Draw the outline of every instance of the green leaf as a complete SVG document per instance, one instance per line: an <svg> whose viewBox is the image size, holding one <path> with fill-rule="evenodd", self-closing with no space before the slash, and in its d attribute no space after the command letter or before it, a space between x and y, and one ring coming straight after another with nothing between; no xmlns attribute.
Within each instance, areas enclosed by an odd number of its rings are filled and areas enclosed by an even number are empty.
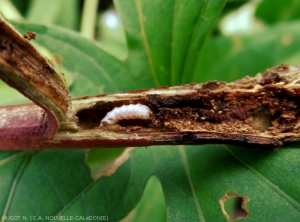
<svg viewBox="0 0 300 222"><path fill-rule="evenodd" d="M114 174L93 181L84 160L84 151L1 152L2 166L0 172L3 195L0 201L2 211L8 215L75 216L99 215L108 216L109 221L119 221L131 212L135 212L133 219L138 221L144 214L145 199L139 202L143 195L145 186L161 195L163 191L168 221L226 221L219 201L225 195L236 194L250 201L246 204L250 214L245 221L297 221L300 216L299 162L297 158L300 152L297 144L277 150L248 149L224 145L184 146L139 148L132 150L129 159L118 168ZM18 27L24 32L29 30L38 32L37 42L43 45L62 57L63 65L74 74L74 83L71 89L72 96L79 96L157 86L163 84L177 84L192 80L205 80L209 79L230 80L249 74L253 75L258 71L284 61L297 59L298 23L291 23L276 27L248 36L222 37L218 39L210 39L201 55L203 43L215 18L223 7L224 1L195 1L195 6L179 1L120 0L115 2L124 24L129 53L126 61L120 61L102 50L99 46L73 32L53 26L19 22ZM106 161L110 155L103 151L101 158ZM153 183L147 181L153 176L160 180ZM152 205L150 209L154 211L159 210ZM144 195L148 198L147 189ZM160 195L158 203L162 203Z"/></svg>
<svg viewBox="0 0 300 222"><path fill-rule="evenodd" d="M18 29L25 33L28 30L37 32L37 42L63 58L63 65L69 70L75 74L71 92L73 96L81 96L89 94L109 93L133 89L147 88L155 86L164 85L178 82L180 78L180 73L184 73L182 77L186 80L191 79L193 71L196 65L195 59L199 54L205 38L215 18L223 7L225 0L211 1L200 1L195 9L192 5L185 7L182 2L176 3L172 1L164 1L163 6L159 0L153 3L149 1L139 1L116 1L116 5L122 19L125 29L129 52L127 60L123 62L116 59L102 50L95 44L77 34L58 27L41 25L24 22L16 22ZM192 19L188 19L186 30L191 30L183 36L180 32L186 18L185 13L191 12ZM174 66L175 74L175 82L171 78L171 66ZM185 59L180 55L186 55L185 63L178 66L180 58ZM175 9L174 15L170 9ZM164 30L159 32L156 30Z"/></svg>
<svg viewBox="0 0 300 222"><path fill-rule="evenodd" d="M260 2L257 8L256 12L256 16L260 19L269 24L274 24L280 22L292 20L298 20L300 17L300 2L297 0L274 1L272 0L265 0Z"/></svg>
<svg viewBox="0 0 300 222"><path fill-rule="evenodd" d="M144 1L139 0L135 1L116 1L116 6L120 14L125 28L129 51L128 63L137 74L152 75L155 86L185 83L191 80L196 66L196 59L200 56L201 49L208 32L211 28L216 17L222 9L226 0L210 1L189 1L188 3L183 1Z"/></svg>
<svg viewBox="0 0 300 222"><path fill-rule="evenodd" d="M79 0L63 0L65 1L57 0L52 0L50 5L47 0L31 0L31 3L26 15L26 19L33 21L38 21L42 23L52 23L63 26L69 28L74 29L78 28L78 19L79 13L78 8Z"/></svg>
<svg viewBox="0 0 300 222"><path fill-rule="evenodd" d="M103 187L103 180L110 177L106 177L96 181L91 180L89 169L84 162L85 150L76 151L62 150L58 151L50 150L37 152L30 151L12 152L0 152L0 164L1 166L0 175L2 179L0 184L3 194L0 200L0 207L4 216L19 216L22 218L17 221L24 221L28 220L32 217L41 218L42 221L60 221L53 216L62 214L65 212L71 212L71 216L79 216L84 217L92 215L109 215L111 221L115 221L114 210L110 204L103 208L97 204L98 201L105 203L104 201L118 194L117 197L123 193L113 192L111 197L109 189L114 186ZM118 218L124 217L128 211L120 210ZM108 192L105 198L100 190L101 186ZM83 205L78 205L78 201L83 201ZM144 187L139 187L140 194ZM111 208L106 212L105 208ZM128 207L132 207L133 202ZM139 186L139 183L134 186ZM93 200L90 200L91 196Z"/></svg>
<svg viewBox="0 0 300 222"><path fill-rule="evenodd" d="M208 33L212 27L214 21L219 14L223 7L226 1L222 0L216 0L212 1L202 1L202 5L199 17L196 24L193 28L193 34L191 38L185 60L184 69L182 73L181 83L189 83L197 73L195 68L196 68L198 58L201 54L205 39Z"/></svg>
<svg viewBox="0 0 300 222"><path fill-rule="evenodd" d="M230 82L231 81L241 78L246 75L253 76L260 72L265 72L266 69L283 63L287 63L291 65L299 65L300 53L298 49L300 42L299 21L280 24L267 28L262 31L256 33L245 35L223 36L216 38L210 38L204 48L203 53L197 63L197 74L193 80L197 82L204 82L208 80L221 80Z"/></svg>
<svg viewBox="0 0 300 222"><path fill-rule="evenodd" d="M0 81L0 97L1 105L9 105L27 103L31 101L28 99L20 93L14 89L9 86L1 80Z"/></svg>
<svg viewBox="0 0 300 222"><path fill-rule="evenodd" d="M145 222L162 221L166 221L166 208L164 200L163 191L160 182L157 177L153 176L148 180L148 181L146 186L142 197L137 206L133 211L129 213L127 217L122 220L122 222L128 221L135 222L139 222L141 221Z"/></svg>
<svg viewBox="0 0 300 222"><path fill-rule="evenodd" d="M85 150L69 152L68 150L54 151L48 151L34 152L30 151L12 152L0 152L0 159L1 169L0 174L2 179L1 186L3 194L0 200L0 204L3 215L26 216L28 221L30 216L43 216L54 215L68 203L72 201L88 184L92 182L88 168L84 163ZM19 221L25 221L24 219Z"/></svg>
<svg viewBox="0 0 300 222"><path fill-rule="evenodd" d="M297 157L299 153L299 149L289 148L275 150L248 149L237 147L221 145L205 145L207 146L171 147L153 147L146 149L139 148L132 151L128 160L112 175L108 177L103 177L93 182L90 178L89 171L82 161L84 157L84 151L72 151L14 152L2 152L0 165L5 166L0 172L2 180L1 186L4 194L1 199L0 205L6 215L21 215L29 218L30 215L40 216L45 219L48 215L53 215L69 217L95 215L108 216L110 221L117 221L124 217L140 199L148 179L153 175L159 179L164 193L169 220L180 221L226 221L221 210L219 199L226 194L235 193L250 199L247 207L250 213L249 219L253 221L285 220L293 221L300 216L299 162ZM37 190L37 186L44 188Z"/></svg>
<svg viewBox="0 0 300 222"><path fill-rule="evenodd" d="M172 60L171 75L172 81L172 85L180 84L182 81L183 75L188 75L183 77L188 79L191 73L184 74L185 68L188 69L188 67L185 63L191 62L189 57L195 56L195 49L193 46L197 40L200 44L196 50L200 50L207 33L207 30L204 30L204 20L208 19L208 22L212 22L207 18L203 18L206 16L201 14L206 11L202 8L206 3L202 1L196 1L177 1L175 5L174 14L176 18L174 21L173 39L172 52L171 50ZM200 29L198 33L196 29ZM190 69L194 67L189 68Z"/></svg>
<svg viewBox="0 0 300 222"><path fill-rule="evenodd" d="M126 90L130 81L130 77L127 73L125 68L121 61L116 59L105 52L96 44L74 32L62 28L49 25L42 25L24 22L14 22L18 25L18 29L22 32L27 32L24 30L28 30L37 32L37 42L47 48L52 52L60 56L63 64L73 75L74 81L71 90L72 95L76 97L80 96L97 94L102 93L109 93Z"/></svg>
<svg viewBox="0 0 300 222"><path fill-rule="evenodd" d="M290 221L300 216L300 201L299 180L298 176L299 170L299 162L296 157L299 155L299 150L291 148L276 150L246 149L241 147L237 147L221 145L216 146L210 145L198 147L193 146L187 147L151 147L146 150L138 149L134 150L130 158L110 179L117 178L122 180L121 171L123 167L130 168L131 182L143 185L143 177L153 174L159 178L164 192L167 208L168 218L175 221L226 221L221 211L219 200L222 196L228 193L236 193L241 195L250 199L248 207L250 214L249 220L256 221L285 220L286 217ZM125 185L123 189L125 196L133 191ZM148 166L145 170L145 165Z"/></svg>
<svg viewBox="0 0 300 222"><path fill-rule="evenodd" d="M74 97L104 93L109 93L128 90L144 88L148 88L159 85L179 84L181 73L184 67L188 67L192 68L195 64L187 66L179 61L184 61L183 55L187 54L188 49L193 55L194 51L187 48L189 46L191 37L201 47L199 44L203 44L204 36L206 36L208 31L207 27L222 8L224 3L220 4L215 3L206 3L198 0L195 6L191 3L186 6L181 2L175 3L171 1L165 1L163 8L158 2L153 4L148 1L137 2L131 1L116 1L120 15L122 15L126 30L126 34L129 50L129 58L123 63L109 55L93 43L73 32L57 27L49 25L46 26L27 22L15 22L19 30L24 33L28 30L38 32L37 42L46 47L54 53L59 55L62 59L63 64L74 76L74 83L70 89L71 93ZM41 1L33 1L33 3L28 16L44 21L40 14L44 10L40 10ZM49 12L47 16L52 16L54 21L58 9L61 3L56 2L52 7L55 13ZM200 13L206 12L213 12L206 16L213 16L212 20ZM193 28L197 31L202 31L198 37L193 37L198 33L194 33ZM163 30L157 35L157 30ZM167 77L171 72L173 73L171 77ZM145 22L142 18L150 20ZM218 10L214 12L216 5ZM174 12L168 10L174 8ZM168 19L164 17L169 14ZM193 64L195 59L191 58ZM181 31L182 27L186 32ZM171 50L171 45L175 46ZM185 75L190 76L190 72ZM145 34L140 35L141 32Z"/></svg>
<svg viewBox="0 0 300 222"><path fill-rule="evenodd" d="M91 173L93 177L97 177L97 174L102 171L106 170L114 161L118 156L120 156L124 149L120 148L116 149L108 148L102 148L100 149L96 149L88 150L87 155L87 162L91 170Z"/></svg>

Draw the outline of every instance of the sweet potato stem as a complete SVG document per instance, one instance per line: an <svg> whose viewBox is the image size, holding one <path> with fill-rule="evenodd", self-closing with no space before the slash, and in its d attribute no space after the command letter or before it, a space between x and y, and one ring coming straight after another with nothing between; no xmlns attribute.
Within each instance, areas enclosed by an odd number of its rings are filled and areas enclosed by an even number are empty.
<svg viewBox="0 0 300 222"><path fill-rule="evenodd" d="M29 41L17 32L4 18L0 16L0 78L26 96L35 103L30 104L0 107L0 150L15 149L13 150L67 148L71 149L88 148L163 145L226 143L250 146L277 147L286 142L300 141L299 107L300 103L300 86L298 82L300 74L300 68L283 65L268 70L263 75L259 74L253 78L247 77L231 83L227 83L214 81L201 84L190 84L173 87L164 87L107 95L71 99L62 74L44 57L31 45ZM124 120L118 117L119 122L112 124L99 124L103 117L114 108L131 104L141 104L150 108L150 119L134 119Z"/></svg>

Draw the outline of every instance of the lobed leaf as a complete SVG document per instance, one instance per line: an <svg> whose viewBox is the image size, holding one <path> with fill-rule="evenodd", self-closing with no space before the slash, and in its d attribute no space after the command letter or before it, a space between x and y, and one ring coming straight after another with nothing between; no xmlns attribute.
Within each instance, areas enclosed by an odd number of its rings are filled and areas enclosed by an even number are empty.
<svg viewBox="0 0 300 222"><path fill-rule="evenodd" d="M3 193L0 203L1 209L7 215L63 215L67 216L98 215L107 215L110 221L118 221L128 214L137 204L150 177L154 175L160 181L167 208L167 220L172 221L226 221L219 202L224 195L236 194L249 199L248 205L249 217L244 221L297 221L300 215L299 161L297 160L299 143L276 150L263 150L221 145L162 147L153 147L146 149L136 149L132 151L129 158L114 174L92 181L89 170L84 162L84 151L41 151L36 153L16 152L1 152L1 185ZM211 24L223 6L224 1L203 1L186 4L180 1L164 1L162 7L157 7L158 1L132 1L115 1L125 26L129 53L126 61L120 61L104 52L96 45L74 33L60 28L24 22L17 25L19 29L39 32L37 41L62 57L63 63L76 77L71 90L73 96L79 96L156 86L164 84L177 84L189 81L201 81L209 79L232 80L248 74L253 74L283 62L287 59L297 59L298 23L271 28L261 33L248 36L211 39L200 57L201 48Z"/></svg>
<svg viewBox="0 0 300 222"><path fill-rule="evenodd" d="M239 147L220 145L208 145L198 147L192 146L180 147L151 147L147 149L136 149L132 151L128 160L118 168L116 172L110 176L101 177L95 181L91 181L87 167L82 163L83 151L70 152L66 151L46 151L35 153L8 153L2 152L2 160L10 170L14 170L16 176L9 174L5 171L0 172L2 177L6 175L10 177L10 182L2 185L4 190L8 189L13 198L8 202L2 200L2 209L8 208L7 215L41 215L44 219L46 215L77 216L99 215L108 216L110 221L117 221L124 217L137 203L141 197L148 179L154 174L159 180L164 193L167 209L168 220L181 221L227 221L221 210L219 200L226 194L237 194L249 200L247 207L249 214L249 220L259 221L276 219L292 221L299 217L300 201L299 182L299 163L296 157L300 154L298 149L290 148L276 150L246 149ZM42 186L44 190L36 190L36 185ZM69 169L69 173L59 169ZM61 162L61 157L65 158L65 162ZM7 159L17 159L11 162ZM12 186L15 182L18 186Z"/></svg>
<svg viewBox="0 0 300 222"><path fill-rule="evenodd" d="M300 36L299 27L300 23L299 21L286 24L279 24L256 33L245 35L223 36L216 38L209 38L201 56L197 64L196 73L199 73L194 77L193 81L198 82L204 82L210 80L217 80L230 82L248 75L252 76L269 68L277 64L287 63L297 65L300 57L300 54L298 48Z"/></svg>

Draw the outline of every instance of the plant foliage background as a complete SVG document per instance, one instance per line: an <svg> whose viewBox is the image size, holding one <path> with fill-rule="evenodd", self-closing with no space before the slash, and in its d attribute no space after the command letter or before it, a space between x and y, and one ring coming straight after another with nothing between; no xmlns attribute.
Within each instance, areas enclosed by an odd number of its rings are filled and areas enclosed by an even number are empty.
<svg viewBox="0 0 300 222"><path fill-rule="evenodd" d="M92 8L84 13L83 1L73 0L33 0L15 1L0 1L0 11L13 22L20 32L33 31L37 32L37 39L34 44L57 64L66 77L73 97L161 86L215 80L231 81L247 75L253 75L273 66L283 63L294 65L300 64L300 3L291 0L281 1L264 0L259 2L255 1L195 0L115 0L113 5L108 1L102 1L97 5L97 1L87 0L84 6ZM244 221L297 221L300 217L300 157L299 144L289 144L279 149L265 150L224 145L184 146L168 146L137 148L131 151L128 159L110 176L95 177L105 169L122 153L123 149L113 149L40 151L36 152L26 151L4 151L0 153L0 185L1 189L0 208L2 215L13 216L39 216L43 217L57 215L70 216L107 215L110 221L226 221L219 202L223 196L232 194L250 200L247 204L248 214ZM0 101L2 105L26 102L24 98L0 81ZM228 215L231 210L226 208Z"/></svg>

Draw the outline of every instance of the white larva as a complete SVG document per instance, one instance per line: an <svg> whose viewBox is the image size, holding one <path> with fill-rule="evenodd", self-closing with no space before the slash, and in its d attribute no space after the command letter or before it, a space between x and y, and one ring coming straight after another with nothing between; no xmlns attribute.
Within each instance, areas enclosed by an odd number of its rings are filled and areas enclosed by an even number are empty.
<svg viewBox="0 0 300 222"><path fill-rule="evenodd" d="M101 120L100 126L102 126L105 124L115 124L121 120L128 119L150 119L150 117L151 111L148 106L140 104L131 104L129 105L122 105L124 106L114 108L113 110L107 113L105 117Z"/></svg>

